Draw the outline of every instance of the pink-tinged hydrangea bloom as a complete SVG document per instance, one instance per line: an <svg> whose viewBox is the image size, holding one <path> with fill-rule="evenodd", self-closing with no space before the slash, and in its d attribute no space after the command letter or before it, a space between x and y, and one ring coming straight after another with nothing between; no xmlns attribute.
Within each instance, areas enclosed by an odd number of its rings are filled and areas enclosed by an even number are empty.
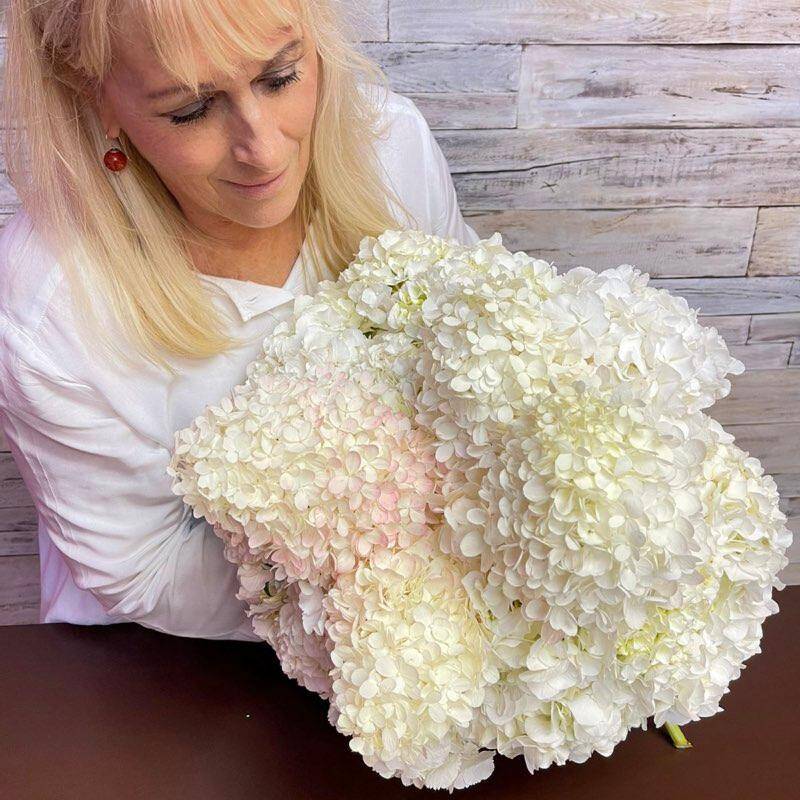
<svg viewBox="0 0 800 800"><path fill-rule="evenodd" d="M229 400L179 437L176 468L183 478L177 485L195 509L214 521L217 533L223 531L234 561L263 560L275 565L279 579L308 581L326 587L376 550L403 548L417 538L430 536L440 502L436 494L442 467L436 462L432 437L382 400L386 387L370 370L346 373L326 367L313 367L300 379L279 373L263 375L239 388L233 402Z"/></svg>
<svg viewBox="0 0 800 800"><path fill-rule="evenodd" d="M455 790L483 780L492 772L494 755L523 756L529 770L610 754L631 728L693 721L720 711L719 700L759 646L763 620L779 609L772 597L792 539L773 479L704 410L731 391L727 376L743 370L714 328L701 326L684 299L648 285L649 277L627 264L598 273L580 266L559 275L550 263L505 249L498 233L470 247L416 231L388 231L362 240L357 256L339 277L296 299L292 317L279 323L247 370L247 380L174 437L173 490L224 539L226 557L238 566L239 598L247 603L254 630L275 648L285 673L329 701L328 719L373 769L410 785Z"/></svg>

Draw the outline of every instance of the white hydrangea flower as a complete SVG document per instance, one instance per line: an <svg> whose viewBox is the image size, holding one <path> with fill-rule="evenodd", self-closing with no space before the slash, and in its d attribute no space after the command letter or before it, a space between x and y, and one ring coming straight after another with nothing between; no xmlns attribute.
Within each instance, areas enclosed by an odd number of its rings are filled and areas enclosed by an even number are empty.
<svg viewBox="0 0 800 800"><path fill-rule="evenodd" d="M499 664L500 679L487 688L486 698L473 724L471 738L507 757L523 755L530 770L571 761L585 761L594 751L608 756L617 743L625 738L630 727L644 725L651 709L618 674L613 658L618 637L588 625L569 637L546 627L543 622L526 620L519 601L511 601L477 569L465 575L464 584L476 609L492 631L491 649Z"/></svg>
<svg viewBox="0 0 800 800"><path fill-rule="evenodd" d="M241 587L236 597L248 601L247 615L251 618L254 632L268 642L277 655L284 673L305 688L327 699L331 696L331 670L333 666L328 651L329 644L325 629L325 616L322 607L322 591L304 581L288 582L275 578L275 568L260 571L253 565L245 565L238 570ZM259 583L262 588L256 593L253 586Z"/></svg>
<svg viewBox="0 0 800 800"><path fill-rule="evenodd" d="M713 419L702 415L709 448L694 482L702 505L702 518L707 523L697 528L704 538L700 551L701 562L696 571L702 581L684 581L670 603L649 608L643 624L618 644L617 655L624 677L655 701L654 719L656 726L668 722L682 724L720 712L719 701L745 666L744 662L759 650L763 621L779 609L772 596L773 589L785 588L776 575L788 562L785 552L793 538L780 509L775 479L765 473L760 463L732 443L733 438Z"/></svg>
<svg viewBox="0 0 800 800"><path fill-rule="evenodd" d="M694 475L700 469L702 453L690 438L678 438L673 427L661 425L646 410L628 406L617 408L588 392L579 397L553 395L543 400L527 426L521 423L512 426L500 441L497 455L461 480L446 483L454 498L445 495L445 516L450 547L467 557L478 558L491 584L500 588L508 599L521 602L523 614L569 636L591 620L608 633L616 630L621 620L637 628L646 603L659 603L676 592L679 582L698 565L695 527L701 526L702 504L696 495Z"/></svg>
<svg viewBox="0 0 800 800"><path fill-rule="evenodd" d="M485 688L498 679L497 668L486 646L489 633L473 609L462 583L463 570L457 561L434 551L429 540L419 540L404 550L392 553L381 552L338 581L327 593L328 631L332 644L333 703L338 710L337 729L350 737L350 748L362 754L364 761L383 775L398 775L406 785L452 788L467 767L484 777L492 770L492 753L478 753L478 748L464 737L484 699Z"/></svg>

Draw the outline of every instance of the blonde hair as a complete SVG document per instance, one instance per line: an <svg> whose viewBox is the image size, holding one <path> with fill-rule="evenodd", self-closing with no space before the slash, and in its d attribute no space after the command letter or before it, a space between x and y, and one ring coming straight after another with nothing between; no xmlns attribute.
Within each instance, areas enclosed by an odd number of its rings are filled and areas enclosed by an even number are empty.
<svg viewBox="0 0 800 800"><path fill-rule="evenodd" d="M386 201L389 195L405 215L409 211L381 179L375 143L386 132L378 126L382 108L379 96L361 92L360 82L382 87L388 99L388 80L377 64L355 50L356 30L351 14L360 10L351 0L343 7L335 0L297 1L295 10L275 0L8 0L5 78L0 123L5 132L3 150L9 178L37 231L58 256L68 282L76 320L83 322L86 342L126 360L127 356L102 329L100 310L110 312L140 355L174 373L162 351L186 358L204 358L224 352L244 341L226 333L226 325L189 256L188 243L212 244L204 233L191 225L158 175L121 130L119 140L129 159L127 169L112 175L101 162L110 143L92 103L111 65L121 2L141 20L161 64L175 79L197 91L198 81L191 42L196 41L213 66L227 76L235 72L237 58L265 59L264 33L290 24L311 31L321 60L316 115L310 141L310 162L298 200L298 216L307 234L313 216L313 265L319 279L325 277L320 258L335 277L355 255L361 238L399 225Z"/></svg>

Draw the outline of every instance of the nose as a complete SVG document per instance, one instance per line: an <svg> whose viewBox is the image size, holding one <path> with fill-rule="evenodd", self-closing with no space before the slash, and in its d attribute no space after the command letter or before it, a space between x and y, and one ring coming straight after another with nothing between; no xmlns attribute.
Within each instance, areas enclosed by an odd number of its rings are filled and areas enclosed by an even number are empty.
<svg viewBox="0 0 800 800"><path fill-rule="evenodd" d="M251 165L262 174L272 173L284 167L283 144L284 137L280 129L280 121L264 100L263 96L259 97L251 90L246 90L233 104L228 116L232 156L238 162Z"/></svg>

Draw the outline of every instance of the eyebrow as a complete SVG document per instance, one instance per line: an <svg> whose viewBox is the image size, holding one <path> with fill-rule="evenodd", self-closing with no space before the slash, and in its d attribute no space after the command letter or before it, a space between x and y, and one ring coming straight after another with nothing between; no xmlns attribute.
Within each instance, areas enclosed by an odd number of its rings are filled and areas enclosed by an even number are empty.
<svg viewBox="0 0 800 800"><path fill-rule="evenodd" d="M302 39L295 39L285 45L271 58L263 62L261 71L263 72L274 66L286 55L297 48L302 43ZM169 96L181 94L190 90L190 87L186 86L175 85L167 88L156 90L146 95L146 99L153 100ZM214 84L206 82L198 85L198 90L203 91L214 89Z"/></svg>

